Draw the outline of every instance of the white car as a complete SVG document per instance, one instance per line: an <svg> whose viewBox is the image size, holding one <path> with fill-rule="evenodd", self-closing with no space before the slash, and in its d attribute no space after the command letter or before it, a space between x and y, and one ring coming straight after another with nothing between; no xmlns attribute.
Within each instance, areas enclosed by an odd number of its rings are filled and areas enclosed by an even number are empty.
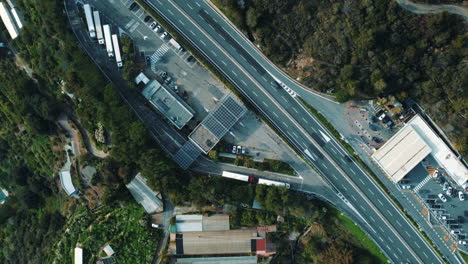
<svg viewBox="0 0 468 264"><path fill-rule="evenodd" d="M383 114L378 117L378 118L381 122L386 116L384 112Z"/></svg>
<svg viewBox="0 0 468 264"><path fill-rule="evenodd" d="M438 196L442 201L443 202L447 202L447 200L445 196L441 193L439 193Z"/></svg>
<svg viewBox="0 0 468 264"><path fill-rule="evenodd" d="M166 39L168 36L168 34L169 33L165 32L159 37L163 40Z"/></svg>
<svg viewBox="0 0 468 264"><path fill-rule="evenodd" d="M237 148L237 147L235 144L232 149L232 153L235 154L236 154Z"/></svg>
<svg viewBox="0 0 468 264"><path fill-rule="evenodd" d="M459 240L459 244L464 245L468 244L467 243L467 242L463 240Z"/></svg>
<svg viewBox="0 0 468 264"><path fill-rule="evenodd" d="M157 25L157 24L154 20L150 25L149 27L154 30L154 27L158 26Z"/></svg>
<svg viewBox="0 0 468 264"><path fill-rule="evenodd" d="M155 32L159 32L161 30L161 26L160 25L156 26L153 30Z"/></svg>
<svg viewBox="0 0 468 264"><path fill-rule="evenodd" d="M464 201L465 200L464 193L461 191L459 191L458 196L459 194L459 199L460 201Z"/></svg>
<svg viewBox="0 0 468 264"><path fill-rule="evenodd" d="M433 176L435 178L437 178L439 175L439 171L437 170L435 170Z"/></svg>
<svg viewBox="0 0 468 264"><path fill-rule="evenodd" d="M446 193L448 196L451 196L453 191L453 188L452 187L448 187Z"/></svg>

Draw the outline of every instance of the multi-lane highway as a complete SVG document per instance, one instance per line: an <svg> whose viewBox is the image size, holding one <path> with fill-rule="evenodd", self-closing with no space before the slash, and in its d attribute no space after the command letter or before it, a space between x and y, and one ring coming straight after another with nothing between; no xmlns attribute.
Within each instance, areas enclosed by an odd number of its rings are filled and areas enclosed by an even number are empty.
<svg viewBox="0 0 468 264"><path fill-rule="evenodd" d="M285 90L272 87L271 82L276 79L294 89L297 85L281 73L272 65L244 38L227 22L205 2L201 0L186 1L182 0L145 0L149 5L163 17L233 83L244 96L273 124L305 158L309 160L321 174L334 188L360 220L359 222L380 246L394 263L442 263L442 261L408 221L374 182L353 160L348 159L345 151L309 112L296 100L289 95Z"/></svg>

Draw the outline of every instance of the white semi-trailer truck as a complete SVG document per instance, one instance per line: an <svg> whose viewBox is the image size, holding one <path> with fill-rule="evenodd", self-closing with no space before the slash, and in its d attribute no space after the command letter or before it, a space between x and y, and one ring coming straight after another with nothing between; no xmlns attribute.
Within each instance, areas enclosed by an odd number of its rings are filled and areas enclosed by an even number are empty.
<svg viewBox="0 0 468 264"><path fill-rule="evenodd" d="M118 40L118 36L115 34L112 35L112 40L115 52L115 56L117 64L117 65L119 68L123 66L120 50L120 48Z"/></svg>
<svg viewBox="0 0 468 264"><path fill-rule="evenodd" d="M114 57L112 42L111 36L110 25L106 24L108 25L103 25L104 35L106 47L107 52L109 57Z"/></svg>
<svg viewBox="0 0 468 264"><path fill-rule="evenodd" d="M105 44L103 31L101 23L99 11L94 11L93 13L95 25L96 35L97 39L99 44Z"/></svg>
<svg viewBox="0 0 468 264"><path fill-rule="evenodd" d="M93 38L97 37L96 36L95 26L94 25L92 12L91 7L89 4L86 4L82 7L84 7L84 10L86 18L88 28L90 37Z"/></svg>

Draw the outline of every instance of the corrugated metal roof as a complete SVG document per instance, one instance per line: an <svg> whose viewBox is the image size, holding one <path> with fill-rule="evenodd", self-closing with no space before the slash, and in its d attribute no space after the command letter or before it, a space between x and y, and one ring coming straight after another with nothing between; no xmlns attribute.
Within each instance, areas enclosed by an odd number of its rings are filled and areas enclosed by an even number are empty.
<svg viewBox="0 0 468 264"><path fill-rule="evenodd" d="M161 200L157 197L158 193L150 189L146 184L146 179L142 177L139 172L132 181L128 184L126 186L134 198L139 204L143 206L144 210L148 213L158 212L163 210L163 204Z"/></svg>
<svg viewBox="0 0 468 264"><path fill-rule="evenodd" d="M77 191L72 182L70 171L66 170L68 171L61 171L60 174L61 183L63 188L68 195L72 195L73 194Z"/></svg>
<svg viewBox="0 0 468 264"><path fill-rule="evenodd" d="M257 262L257 256L240 256L236 257L212 257L190 258L178 258L175 263L182 264L256 264Z"/></svg>
<svg viewBox="0 0 468 264"><path fill-rule="evenodd" d="M4 24L12 39L14 39L19 36L19 31L10 12L7 8L5 4L6 3L0 2L0 16Z"/></svg>

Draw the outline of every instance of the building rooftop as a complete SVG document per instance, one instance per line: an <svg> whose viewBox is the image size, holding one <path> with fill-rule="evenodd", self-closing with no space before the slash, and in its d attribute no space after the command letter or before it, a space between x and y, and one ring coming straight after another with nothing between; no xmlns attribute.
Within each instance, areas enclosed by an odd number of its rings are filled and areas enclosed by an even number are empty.
<svg viewBox="0 0 468 264"><path fill-rule="evenodd" d="M163 211L163 204L161 200L157 197L158 193L150 189L146 184L146 180L139 172L135 177L130 183L126 185L131 194L138 203L143 206L144 210L148 213L151 213Z"/></svg>
<svg viewBox="0 0 468 264"><path fill-rule="evenodd" d="M216 231L229 230L229 215L221 214L210 215L212 216L192 215L176 215L176 232L186 232L207 231Z"/></svg>
<svg viewBox="0 0 468 264"><path fill-rule="evenodd" d="M241 103L234 99L231 95L227 95L221 102L192 132L189 136L199 147L204 153L208 153L245 113L247 110Z"/></svg>
<svg viewBox="0 0 468 264"><path fill-rule="evenodd" d="M177 264L256 264L257 262L257 256L237 256L235 257L211 257L189 258L178 258L176 261Z"/></svg>
<svg viewBox="0 0 468 264"><path fill-rule="evenodd" d="M7 198L8 196L8 192L6 190L0 189L0 204L3 204Z"/></svg>
<svg viewBox="0 0 468 264"><path fill-rule="evenodd" d="M146 85L150 82L149 78L142 72L135 78L135 84L137 85L141 83L142 82Z"/></svg>
<svg viewBox="0 0 468 264"><path fill-rule="evenodd" d="M412 126L406 126L399 131L395 135L373 154L374 159L386 173L388 175L396 182L400 181L408 173L428 155L431 153L431 149L419 135Z"/></svg>
<svg viewBox="0 0 468 264"><path fill-rule="evenodd" d="M62 186L66 193L71 196L72 195L74 195L77 191L77 190L73 184L72 181L71 175L69 170L64 170L66 171L62 171L58 174L60 174L60 178Z"/></svg>
<svg viewBox="0 0 468 264"><path fill-rule="evenodd" d="M19 30L16 24L12 15L4 2L0 2L0 16L4 24L12 39L13 39L17 38L19 34Z"/></svg>
<svg viewBox="0 0 468 264"><path fill-rule="evenodd" d="M80 247L75 247L74 252L74 264L82 264L83 262L83 249Z"/></svg>
<svg viewBox="0 0 468 264"><path fill-rule="evenodd" d="M103 250L106 254L106 255L110 257L111 256L115 253L115 252L112 247L108 244L103 248Z"/></svg>
<svg viewBox="0 0 468 264"><path fill-rule="evenodd" d="M155 80L153 80L143 89L142 94L145 98L149 100L152 105L160 112L175 126L180 129L186 125L193 117L195 113L193 109L182 100L182 98L166 87Z"/></svg>

